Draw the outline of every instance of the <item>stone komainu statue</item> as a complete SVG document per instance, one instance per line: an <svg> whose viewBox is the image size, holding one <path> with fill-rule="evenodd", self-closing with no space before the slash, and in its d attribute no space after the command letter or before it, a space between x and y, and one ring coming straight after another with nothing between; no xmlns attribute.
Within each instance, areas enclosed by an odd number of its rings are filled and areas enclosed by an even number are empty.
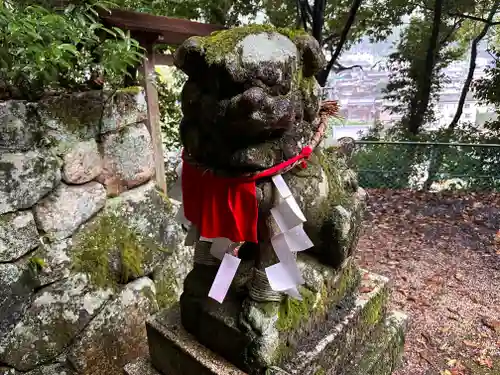
<svg viewBox="0 0 500 375"><path fill-rule="evenodd" d="M269 269L280 262L290 274L298 267L282 258L286 256L296 257L294 250L305 250L326 266L339 268L355 249L365 202L365 192L358 186L356 176L347 166L348 157L338 150L321 150L319 144L326 130L328 120L337 110L334 102L321 103L319 86L314 76L324 67L325 60L320 47L315 39L304 33L278 30L265 26L252 26L218 32L209 37L193 37L186 41L175 53L175 65L187 74L188 78L182 92L182 108L184 116L180 125L180 133L183 146L182 187L184 213L192 225L186 241L195 246L194 268L186 279L181 300L182 324L204 344L228 357L235 351L216 338L227 328L242 335L241 354L231 360L252 371L276 363L280 334L276 325L280 306L286 298L301 298L300 274L287 275L297 280L295 287L284 290L276 286L284 280L271 280ZM223 304L219 305L208 297L225 253L237 254L241 263ZM301 221L305 233L295 233L300 244L291 245L293 233L286 233L289 253L277 251L276 237L288 230L276 219L282 203L288 201L287 190L294 198L286 208ZM229 325L227 316L236 316Z"/></svg>

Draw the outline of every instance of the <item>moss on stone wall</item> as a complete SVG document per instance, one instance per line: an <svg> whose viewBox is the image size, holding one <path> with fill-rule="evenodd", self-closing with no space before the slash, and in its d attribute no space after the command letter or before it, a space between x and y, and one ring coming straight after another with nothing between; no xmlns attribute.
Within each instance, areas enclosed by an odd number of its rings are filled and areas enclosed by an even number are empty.
<svg viewBox="0 0 500 375"><path fill-rule="evenodd" d="M126 283L130 278L137 277L142 273L142 264L144 256L144 251L141 242L137 233L130 229L125 221L117 216L112 214L107 214L99 217L92 223L91 228L87 228L78 240L78 245L74 250L72 258L73 268L76 272L82 272L88 274L94 284L103 287L116 286L117 283ZM118 273L116 275L114 270L115 266Z"/></svg>
<svg viewBox="0 0 500 375"><path fill-rule="evenodd" d="M388 290L384 289L370 300L367 306L366 305L361 316L363 326L367 329L369 329L377 324L383 320L385 313L385 309L388 298Z"/></svg>
<svg viewBox="0 0 500 375"><path fill-rule="evenodd" d="M78 95L76 94L60 96L55 96L41 103L43 110L50 118L58 120L66 129L75 133L93 131L92 127L97 127L101 120L103 109L103 104L106 98L101 91L83 93L86 95Z"/></svg>
<svg viewBox="0 0 500 375"><path fill-rule="evenodd" d="M155 280L156 290L156 300L160 309L166 308L171 306L178 301L178 296L176 290L175 281L176 279L174 275L163 275L159 280Z"/></svg>
<svg viewBox="0 0 500 375"><path fill-rule="evenodd" d="M127 94L137 95L142 92L143 88L140 86L130 86L128 87L122 88L117 90L116 92L118 93L122 93Z"/></svg>

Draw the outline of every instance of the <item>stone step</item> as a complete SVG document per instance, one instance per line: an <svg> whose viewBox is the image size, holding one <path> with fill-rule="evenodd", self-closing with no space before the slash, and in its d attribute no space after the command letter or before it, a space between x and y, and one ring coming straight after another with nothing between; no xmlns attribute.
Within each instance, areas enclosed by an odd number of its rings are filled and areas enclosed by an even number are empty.
<svg viewBox="0 0 500 375"><path fill-rule="evenodd" d="M404 340L408 325L408 316L404 313L392 311L386 318L383 325L374 333L364 349L357 354L343 375L369 375L392 374L400 364L404 348Z"/></svg>
<svg viewBox="0 0 500 375"><path fill-rule="evenodd" d="M283 348L283 362L277 365L291 375L315 375L319 374L336 375L343 375L347 365L356 358L356 354L362 352L370 336L384 321L386 304L388 295L387 278L372 274L365 274L359 292L348 306L340 306L334 314L332 319L317 327L314 333L298 340L294 346L300 350L294 350L293 356L286 355L287 347ZM182 327L180 316L179 307L163 312L149 320L147 325L151 362L163 375L246 375L243 371L202 345ZM151 375L146 372L129 372L129 375ZM226 336L221 339L231 343L233 337ZM271 368L266 374L271 374L274 372ZM379 373L375 375L385 375L385 373Z"/></svg>
<svg viewBox="0 0 500 375"><path fill-rule="evenodd" d="M303 300L299 301L287 297L281 303L259 303L245 299L246 292L239 293L236 289L231 290L222 305L206 297L214 276L209 275L210 270L204 268L194 269L186 279L184 292L180 299L182 326L202 344L238 367L246 371L256 371L257 366L263 369L271 365L278 365L289 356L293 356L296 346L301 337L308 336L324 326L325 321L338 319L339 306L350 306L355 299L354 295L358 289L361 281L361 273L353 258L349 258L338 270L324 265L309 254L299 254L297 262L305 281L300 290ZM157 318L161 321L161 313Z"/></svg>
<svg viewBox="0 0 500 375"><path fill-rule="evenodd" d="M153 367L148 358L140 358L135 361L128 364L124 367L124 374L127 375L162 375Z"/></svg>
<svg viewBox="0 0 500 375"><path fill-rule="evenodd" d="M347 364L354 358L355 354L363 350L370 337L383 322L386 315L386 309L389 293L387 278L366 272L364 276L359 290L352 304L340 307L336 313L338 318L327 321L312 334L301 338L295 346L300 349L279 366L291 375L315 375L319 374L334 375L343 375ZM279 370L276 375L280 374Z"/></svg>
<svg viewBox="0 0 500 375"><path fill-rule="evenodd" d="M159 370L162 375L247 375L231 363L230 363L201 344L182 327L179 305L169 310L164 311L161 317L154 318L146 323L149 346L150 358L152 365ZM231 336L226 338L231 341Z"/></svg>
<svg viewBox="0 0 500 375"><path fill-rule="evenodd" d="M376 330L363 350L359 351L355 356L342 375L372 375L391 374L399 366L403 352L404 344L404 336L406 332L408 323L408 316L400 312L391 312L387 317L382 325ZM141 358L125 366L125 375L161 375L152 365L148 358ZM321 370L317 373L320 374Z"/></svg>

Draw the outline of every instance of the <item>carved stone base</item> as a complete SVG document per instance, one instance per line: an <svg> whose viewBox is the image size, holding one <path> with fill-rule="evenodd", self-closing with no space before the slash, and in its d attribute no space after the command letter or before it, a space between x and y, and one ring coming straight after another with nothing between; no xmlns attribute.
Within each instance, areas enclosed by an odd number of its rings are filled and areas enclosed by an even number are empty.
<svg viewBox="0 0 500 375"><path fill-rule="evenodd" d="M193 273L186 279L185 290L180 302L182 326L202 344L245 371L259 374L271 366L279 365L296 352L302 337L308 336L324 326L325 321L339 319L339 315L354 302L353 294L360 284L360 271L351 258L338 270L322 265L313 257L301 253L298 259L298 265L305 280L302 290L303 302L286 298L281 302L272 302L260 303L244 297L248 294L235 287L231 290L222 305L207 297L209 285L203 279L200 274ZM200 269L199 273L208 274L208 270Z"/></svg>
<svg viewBox="0 0 500 375"><path fill-rule="evenodd" d="M325 320L323 324L307 335L300 336L295 344L291 346L284 342L280 342L281 357L278 357L274 365L292 375L390 375L395 368L401 355L406 327L406 316L398 313L384 314L388 294L387 279L373 274L365 274L362 281L362 287L348 306L338 307L336 318ZM244 375L248 373L254 373L270 375L283 375L282 371L272 367L265 369L240 369L219 355L210 350L185 330L181 322L179 306L171 310L160 312L147 323L148 336L150 349L150 364L144 360L128 365L124 372L129 375L190 375L194 374L207 375ZM218 339L228 342L234 342L235 337L220 333Z"/></svg>

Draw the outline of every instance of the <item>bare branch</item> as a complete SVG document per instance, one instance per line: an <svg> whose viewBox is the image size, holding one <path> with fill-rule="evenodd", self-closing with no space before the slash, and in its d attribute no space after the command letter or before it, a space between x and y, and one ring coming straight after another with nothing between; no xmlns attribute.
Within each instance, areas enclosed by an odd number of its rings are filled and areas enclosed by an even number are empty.
<svg viewBox="0 0 500 375"><path fill-rule="evenodd" d="M340 36L340 39L332 56L326 67L318 76L318 81L323 87L326 83L326 81L330 72L337 60L346 42L351 28L355 20L358 11L363 1L364 0L353 0L351 7L349 11L348 17Z"/></svg>
<svg viewBox="0 0 500 375"><path fill-rule="evenodd" d="M490 26L499 25L500 23L500 22L494 22L492 18L491 20L476 16L458 12L448 11L447 10L446 15L452 17L458 17L463 19L467 19L488 24ZM434 12L435 9L433 7L418 3L411 3L411 5L425 9Z"/></svg>
<svg viewBox="0 0 500 375"><path fill-rule="evenodd" d="M493 22L493 20L490 20L475 16L461 13L449 12L448 11L448 15L462 18L469 19L475 21L484 23L490 26L500 24L500 22Z"/></svg>
<svg viewBox="0 0 500 375"><path fill-rule="evenodd" d="M363 67L360 65L344 66L337 62L334 64L334 68L336 72L338 72L355 69L356 68L358 68L364 71Z"/></svg>

